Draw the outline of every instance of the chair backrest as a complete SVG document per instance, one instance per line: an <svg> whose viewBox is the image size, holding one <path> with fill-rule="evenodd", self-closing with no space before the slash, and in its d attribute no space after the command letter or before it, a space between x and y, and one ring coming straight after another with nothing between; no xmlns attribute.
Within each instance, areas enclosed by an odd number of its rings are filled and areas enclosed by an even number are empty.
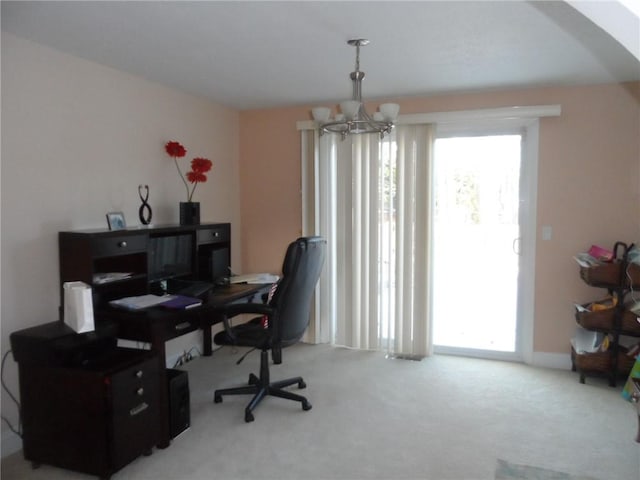
<svg viewBox="0 0 640 480"><path fill-rule="evenodd" d="M326 241L323 237L300 237L288 246L282 269L283 277L279 282L270 304L276 308L277 316L273 325L272 340L272 345L283 347L296 343L303 335L309 323L310 317L311 300L324 263L326 248Z"/></svg>

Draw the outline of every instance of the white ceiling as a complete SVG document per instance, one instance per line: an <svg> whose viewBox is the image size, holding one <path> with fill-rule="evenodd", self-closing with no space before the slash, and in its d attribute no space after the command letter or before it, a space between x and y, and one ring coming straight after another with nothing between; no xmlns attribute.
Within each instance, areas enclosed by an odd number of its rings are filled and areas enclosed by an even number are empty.
<svg viewBox="0 0 640 480"><path fill-rule="evenodd" d="M565 2L491 1L346 2L276 1L184 2L57 2L1 1L2 30L24 38L194 94L200 95L234 108L247 109L340 101L351 96L350 72L354 70L355 49L345 43L350 38L367 38L372 42L361 50L360 67L367 74L363 84L363 99L368 99L542 86L590 84L640 80L640 61L617 41ZM640 19L633 17L631 34L640 40Z"/></svg>

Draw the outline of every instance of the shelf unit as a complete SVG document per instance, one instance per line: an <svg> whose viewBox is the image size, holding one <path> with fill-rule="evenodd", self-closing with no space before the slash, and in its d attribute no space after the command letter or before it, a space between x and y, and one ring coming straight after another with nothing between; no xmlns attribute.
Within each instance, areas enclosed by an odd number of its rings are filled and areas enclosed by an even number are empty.
<svg viewBox="0 0 640 480"><path fill-rule="evenodd" d="M590 267L580 267L580 276L585 283L593 287L605 289L609 295L617 299L616 305L608 309L592 311L576 311L576 322L585 329L603 333L609 337L609 347L605 352L577 353L572 347L571 351L572 365L572 370L579 373L580 383L585 383L585 376L607 376L610 386L615 387L619 377L626 377L633 366L634 357L627 355L626 349L620 343L620 335L640 337L640 325L635 314L629 310L625 300L631 290L640 288L640 268L637 264L628 262L628 256L629 247L621 242L617 242L614 247L614 261Z"/></svg>
<svg viewBox="0 0 640 480"><path fill-rule="evenodd" d="M73 281L81 281L92 287L94 309L101 309L111 300L124 297L142 295L160 291L157 280L152 277L152 243L154 238L177 236L188 239L191 254L189 271L175 277L191 280L215 281L217 277L229 275L230 257L230 223L213 223L207 224L182 226L178 225L170 225L127 229L114 231L98 230L59 232L60 288L60 303L62 307L64 298L63 283ZM116 272L131 274L127 277L104 282L95 280L97 276Z"/></svg>

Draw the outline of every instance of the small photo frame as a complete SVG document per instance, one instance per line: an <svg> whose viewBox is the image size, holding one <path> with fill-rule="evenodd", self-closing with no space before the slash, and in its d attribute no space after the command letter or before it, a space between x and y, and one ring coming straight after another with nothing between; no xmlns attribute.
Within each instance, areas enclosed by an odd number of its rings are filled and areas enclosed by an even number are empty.
<svg viewBox="0 0 640 480"><path fill-rule="evenodd" d="M120 230L126 228L126 224L124 214L121 212L110 212L106 214L106 216L108 225L110 230Z"/></svg>

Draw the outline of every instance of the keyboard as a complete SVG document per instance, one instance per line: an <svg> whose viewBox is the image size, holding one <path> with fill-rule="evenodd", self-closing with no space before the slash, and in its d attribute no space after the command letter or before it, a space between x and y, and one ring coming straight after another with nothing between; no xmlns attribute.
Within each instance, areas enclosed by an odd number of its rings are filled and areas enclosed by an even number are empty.
<svg viewBox="0 0 640 480"><path fill-rule="evenodd" d="M207 294L213 290L214 286L212 283L201 281L173 280L170 285L170 289L171 293L191 297L204 298Z"/></svg>

